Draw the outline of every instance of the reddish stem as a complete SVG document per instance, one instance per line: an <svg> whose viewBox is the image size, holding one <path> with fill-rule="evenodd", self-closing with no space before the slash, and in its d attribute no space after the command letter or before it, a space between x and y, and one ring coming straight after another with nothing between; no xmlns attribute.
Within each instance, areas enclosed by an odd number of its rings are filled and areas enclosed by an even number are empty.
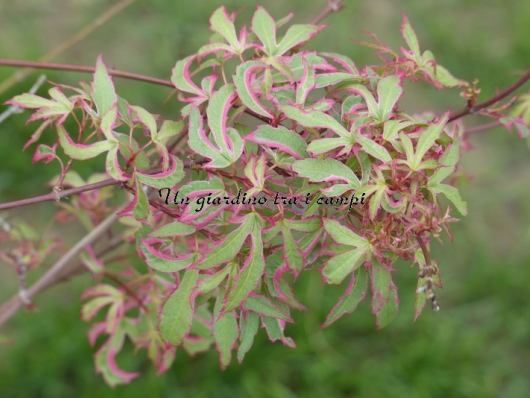
<svg viewBox="0 0 530 398"><path fill-rule="evenodd" d="M449 117L448 122L451 122L469 114L475 113L482 109L487 107L500 101L505 98L516 90L529 80L530 80L530 70L527 73L511 86L505 90L488 100L478 104L471 107L467 107L464 109L453 114Z"/></svg>

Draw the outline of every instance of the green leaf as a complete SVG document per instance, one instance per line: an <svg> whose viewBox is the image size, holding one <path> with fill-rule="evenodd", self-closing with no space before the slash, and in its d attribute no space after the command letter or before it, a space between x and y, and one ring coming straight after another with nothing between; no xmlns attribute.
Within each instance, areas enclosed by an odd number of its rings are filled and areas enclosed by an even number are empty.
<svg viewBox="0 0 530 398"><path fill-rule="evenodd" d="M292 318L287 314L283 313L280 309L275 306L266 298L262 296L251 296L244 302L243 307L245 310L252 311L260 315L260 316L264 316L283 320L289 322L294 322Z"/></svg>
<svg viewBox="0 0 530 398"><path fill-rule="evenodd" d="M117 146L117 142L115 143L107 141L100 141L90 145L77 144L72 141L69 135L64 128L63 125L57 125L57 130L60 144L67 155L73 159L81 160L85 160L93 158L104 152L106 152Z"/></svg>
<svg viewBox="0 0 530 398"><path fill-rule="evenodd" d="M307 151L314 155L322 154L341 147L351 147L353 139L349 138L339 137L341 138L327 138L312 140L307 147Z"/></svg>
<svg viewBox="0 0 530 398"><path fill-rule="evenodd" d="M382 146L367 138L357 134L356 137L357 142L359 142L364 150L370 155L384 162L390 162L392 159L390 155L386 149Z"/></svg>
<svg viewBox="0 0 530 398"><path fill-rule="evenodd" d="M174 272L179 271L188 267L199 259L200 255L194 252L182 259L176 259L158 252L150 246L142 242L140 247L142 252L146 258L146 261L149 266L154 269L161 272Z"/></svg>
<svg viewBox="0 0 530 398"><path fill-rule="evenodd" d="M439 137L445 126L447 122L449 115L447 112L440 120L437 124L428 125L430 126L420 134L420 138L417 143L416 150L414 157L414 161L412 169L416 170L417 166L422 162L423 158L427 151L431 149L435 142Z"/></svg>
<svg viewBox="0 0 530 398"><path fill-rule="evenodd" d="M294 132L293 131L282 126L275 128L268 125L264 125L259 127L255 133L244 138L253 142L267 146L271 148L276 148L297 158L298 159L302 159L309 156L306 150L307 144L304 139Z"/></svg>
<svg viewBox="0 0 530 398"><path fill-rule="evenodd" d="M164 304L161 314L159 327L162 339L175 346L180 344L182 340L189 332L192 325L193 309L194 305L191 294L193 289L196 285L198 277L198 270L191 269L186 271L177 289Z"/></svg>
<svg viewBox="0 0 530 398"><path fill-rule="evenodd" d="M352 275L352 280L344 295L340 298L338 303L335 305L326 318L323 327L327 327L339 319L344 315L353 313L360 301L364 299L367 289L367 272L362 268L358 270L355 279Z"/></svg>
<svg viewBox="0 0 530 398"><path fill-rule="evenodd" d="M164 225L151 233L150 236L155 237L163 237L184 236L189 235L195 232L196 228L195 226L186 224L176 221L165 225Z"/></svg>
<svg viewBox="0 0 530 398"><path fill-rule="evenodd" d="M157 132L157 124L155 119L153 115L143 108L136 106L131 106L131 108L137 115L140 120L148 129L152 140L155 140Z"/></svg>
<svg viewBox="0 0 530 398"><path fill-rule="evenodd" d="M320 31L321 27L313 25L292 25L286 33L284 37L278 45L275 55L282 55L289 50L298 45L309 40L314 34Z"/></svg>
<svg viewBox="0 0 530 398"><path fill-rule="evenodd" d="M397 299L396 288L392 281L392 278L389 270L385 267L374 261L370 269L371 270L372 284L372 309L374 314L376 314L376 319L377 329L381 329L390 323L397 313Z"/></svg>
<svg viewBox="0 0 530 398"><path fill-rule="evenodd" d="M365 259L368 246L365 245L351 251L332 257L327 263L322 272L325 278L325 282L331 284L340 284L348 274L353 272L362 265Z"/></svg>
<svg viewBox="0 0 530 398"><path fill-rule="evenodd" d="M298 249L298 246L291 233L290 229L284 224L282 228L282 233L284 240L284 251L285 259L290 268L294 270L297 274L302 271L304 261L302 256Z"/></svg>
<svg viewBox="0 0 530 398"><path fill-rule="evenodd" d="M404 14L403 17L403 22L401 30L404 38L406 42L411 50L413 54L414 59L417 64L421 64L421 55L418 41L417 37L408 20Z"/></svg>
<svg viewBox="0 0 530 398"><path fill-rule="evenodd" d="M440 161L443 167L438 170L430 177L429 181L429 185L433 186L438 184L442 181L448 176L453 173L455 166L459 159L459 141L455 140L451 147L445 151L444 155Z"/></svg>
<svg viewBox="0 0 530 398"><path fill-rule="evenodd" d="M137 198L136 203L133 210L133 214L136 220L146 219L148 215L149 205L148 199L146 194L142 187L142 186L138 178L136 178L135 181L136 192Z"/></svg>
<svg viewBox="0 0 530 398"><path fill-rule="evenodd" d="M180 181L184 178L185 174L183 168L183 164L181 160L174 155L170 155L170 158L173 160L173 164L171 168L154 175L148 175L138 172L135 173L136 177L144 184L158 189L170 188L176 185Z"/></svg>
<svg viewBox="0 0 530 398"><path fill-rule="evenodd" d="M221 6L213 13L210 19L211 29L219 34L227 40L227 41L234 49L239 50L240 46L239 42L237 38L235 27L233 22L230 18L224 6Z"/></svg>
<svg viewBox="0 0 530 398"><path fill-rule="evenodd" d="M94 80L92 86L92 97L97 107L99 117L103 116L118 100L112 80L103 62L101 54L98 58L94 75Z"/></svg>
<svg viewBox="0 0 530 398"><path fill-rule="evenodd" d="M228 157L231 152L229 145L232 144L228 142L226 132L227 128L226 125L228 111L235 92L235 88L233 84L228 84L221 87L218 91L214 93L208 104L207 113L208 125L214 137L215 141L223 154Z"/></svg>
<svg viewBox="0 0 530 398"><path fill-rule="evenodd" d="M231 263L218 272L212 275L207 277L201 282L199 286L199 290L202 294L206 294L217 288L220 284L226 277L232 268Z"/></svg>
<svg viewBox="0 0 530 398"><path fill-rule="evenodd" d="M246 238L253 230L256 216L249 214L243 224L237 229L231 233L221 242L216 242L217 246L212 250L206 254L202 261L197 264L197 269L208 269L233 259L239 252Z"/></svg>
<svg viewBox="0 0 530 398"><path fill-rule="evenodd" d="M265 267L265 260L263 254L263 244L261 230L258 225L254 225L252 232L252 242L251 251L242 269L234 281L233 287L230 291L227 297L225 307L225 311L230 311L236 308L245 300L246 300L250 292L255 288L263 274Z"/></svg>
<svg viewBox="0 0 530 398"><path fill-rule="evenodd" d="M305 177L314 182L340 180L346 181L356 188L360 187L360 182L358 178L351 169L350 169L342 163L334 159L305 159L303 160L295 161L292 166L293 170L303 177Z"/></svg>
<svg viewBox="0 0 530 398"><path fill-rule="evenodd" d="M374 195L373 196L370 200L369 209L370 219L374 219L377 212L380 206L387 187L386 185L378 185Z"/></svg>
<svg viewBox="0 0 530 398"><path fill-rule="evenodd" d="M318 111L305 112L296 107L288 105L282 105L278 109L282 112L289 118L293 119L299 124L305 127L314 128L326 128L330 129L342 137L353 141L352 135L338 122L332 117L322 112Z"/></svg>
<svg viewBox="0 0 530 398"><path fill-rule="evenodd" d="M223 370L230 364L232 356L232 350L239 336L239 331L237 322L233 312L229 312L214 322L213 328L214 330L214 337L217 344L217 348L220 353L220 357L221 369Z"/></svg>
<svg viewBox="0 0 530 398"><path fill-rule="evenodd" d="M234 83L236 87L238 95L242 102L246 106L251 110L262 116L269 118L274 118L270 111L263 106L258 100L257 95L252 89L252 76L256 70L270 67L266 63L259 61L247 61L237 66L236 70L236 74L234 78Z"/></svg>
<svg viewBox="0 0 530 398"><path fill-rule="evenodd" d="M252 20L252 30L263 44L265 53L270 56L276 55L276 50L277 46L276 41L276 25L274 20L262 6L258 6Z"/></svg>
<svg viewBox="0 0 530 398"><path fill-rule="evenodd" d="M173 137L177 135L184 130L184 124L182 120L177 121L165 120L162 125L161 129L155 137L154 142L160 142L165 139Z"/></svg>
<svg viewBox="0 0 530 398"><path fill-rule="evenodd" d="M240 319L241 330L240 335L240 343L237 355L238 362L241 364L243 360L245 355L249 350L253 344L254 338L258 330L259 322L259 315L253 312L248 312L245 316L241 316Z"/></svg>
<svg viewBox="0 0 530 398"><path fill-rule="evenodd" d="M441 184L431 185L429 184L428 188L434 193L438 192L443 194L454 204L457 209L463 216L467 216L467 203L461 199L458 189L449 185Z"/></svg>
<svg viewBox="0 0 530 398"><path fill-rule="evenodd" d="M369 242L355 233L350 229L340 224L338 221L329 219L324 219L324 226L327 233L339 244L353 246L357 247L364 246Z"/></svg>
<svg viewBox="0 0 530 398"><path fill-rule="evenodd" d="M412 125L416 124L416 122L410 122L392 119L393 120L388 120L384 123L383 134L383 138L387 141L393 140L397 136L400 131Z"/></svg>
<svg viewBox="0 0 530 398"><path fill-rule="evenodd" d="M394 75L390 75L380 80L377 87L378 101L376 120L383 122L387 121L397 101L402 93L402 89L400 85L399 86L400 81L399 77Z"/></svg>

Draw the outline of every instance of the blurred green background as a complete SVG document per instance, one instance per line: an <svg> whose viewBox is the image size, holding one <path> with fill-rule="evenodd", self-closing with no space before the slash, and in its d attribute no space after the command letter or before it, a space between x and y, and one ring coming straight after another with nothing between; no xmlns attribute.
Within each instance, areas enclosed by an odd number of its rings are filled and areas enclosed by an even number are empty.
<svg viewBox="0 0 530 398"><path fill-rule="evenodd" d="M221 373L216 351L190 358L181 350L171 371L157 377L144 355L127 345L117 361L128 371L143 371L143 375L129 385L110 389L94 371L91 348L85 336L89 326L80 320L80 295L91 283L89 276L80 276L72 283L56 287L38 297L39 314L19 312L0 333L16 341L10 346L0 346L0 397L298 397L528 397L530 393L530 200L530 148L515 135L498 128L472 135L473 150L463 155L460 171L471 177L471 182L460 186L462 196L468 203L469 215L453 227L455 243L431 244L442 273L445 289L437 293L442 310L435 314L428 307L416 323L412 323L416 270L401 262L395 275L401 301L399 317L384 330L376 331L368 302L362 303L357 311L323 331L319 327L343 290L321 284L319 274L309 273L297 281L297 295L311 312L295 314L296 325L288 325L285 332L299 344L295 350L269 342L263 329L242 365L235 363ZM313 49L338 52L348 55L360 66L378 61L371 50L353 43L350 38L365 40L362 30L372 31L394 48L403 44L399 31L404 11L419 37L421 48L432 50L437 60L457 77L471 82L478 77L483 100L514 82L530 64L530 1L456 0L437 1L347 0L345 10L324 20L329 26L308 46ZM208 40L208 17L220 4L241 12L238 21L249 22L256 5L262 4L278 19L293 10L295 23L310 21L326 5L324 0L246 1L137 0L54 61L92 66L101 52L107 65L123 70L169 79L175 61L194 52ZM0 58L36 60L100 16L115 2L99 0L4 0L0 2ZM57 164L30 164L36 144L22 153L22 148L38 124L25 124L30 112L13 116L0 125L0 202L48 193L45 183L58 172ZM115 79L117 90L128 101L169 118L178 118L176 102L163 103L170 89ZM457 91L437 91L422 83L408 84L403 102L406 111L460 109L464 104ZM39 205L10 211L10 217L25 219L39 227L53 218L54 205ZM0 298L4 300L17 292L18 281L12 268L0 266ZM68 84L90 79L90 75L46 71L49 80ZM0 95L1 104L16 94L29 90L40 74L35 74ZM102 166L96 163L79 170L85 177ZM16 70L0 66L0 83ZM467 127L489 121L471 117L465 120ZM45 96L49 85L45 85L37 92ZM75 228L67 231L75 238Z"/></svg>

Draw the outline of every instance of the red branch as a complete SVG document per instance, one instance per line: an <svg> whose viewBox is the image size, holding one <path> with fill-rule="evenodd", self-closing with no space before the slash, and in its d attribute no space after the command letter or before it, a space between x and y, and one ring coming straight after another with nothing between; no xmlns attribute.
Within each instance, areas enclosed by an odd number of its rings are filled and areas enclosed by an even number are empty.
<svg viewBox="0 0 530 398"><path fill-rule="evenodd" d="M527 81L530 80L530 70L524 76L511 86L505 90L488 100L478 104L471 107L468 107L451 115L448 120L448 122L451 122L469 114L475 113L482 109L494 104L500 101L505 98L520 87Z"/></svg>

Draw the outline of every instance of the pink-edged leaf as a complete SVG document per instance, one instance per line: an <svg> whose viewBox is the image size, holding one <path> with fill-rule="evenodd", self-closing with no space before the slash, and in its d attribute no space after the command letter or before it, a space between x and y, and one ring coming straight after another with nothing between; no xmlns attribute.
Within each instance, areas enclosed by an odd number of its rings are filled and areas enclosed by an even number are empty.
<svg viewBox="0 0 530 398"><path fill-rule="evenodd" d="M390 323L397 313L398 306L398 302L395 285L392 281L390 270L374 261L370 268L371 272L372 304L372 313L376 315L376 319L377 329L381 329Z"/></svg>
<svg viewBox="0 0 530 398"><path fill-rule="evenodd" d="M49 145L41 144L37 146L32 162L34 163L41 160L46 164L50 162L55 159L59 159L56 154L57 143L52 147L47 146Z"/></svg>
<svg viewBox="0 0 530 398"><path fill-rule="evenodd" d="M324 226L327 233L338 243L342 245L347 245L351 246L360 247L366 246L369 242L355 233L350 229L340 224L338 221L330 219L324 219Z"/></svg>
<svg viewBox="0 0 530 398"><path fill-rule="evenodd" d="M175 86L178 89L185 92L193 94L206 100L207 98L206 94L198 87L195 84L192 80L190 75L189 68L191 64L197 56L195 55L191 55L177 62L175 67L172 71L171 81Z"/></svg>
<svg viewBox="0 0 530 398"><path fill-rule="evenodd" d="M157 132L157 125L156 120L153 115L143 108L138 106L130 106L131 109L137 114L138 118L148 129L150 133L151 139L155 139Z"/></svg>
<svg viewBox="0 0 530 398"><path fill-rule="evenodd" d="M116 94L112 79L108 73L107 69L103 62L102 55L99 55L96 65L96 69L94 75L94 79L92 85L92 98L93 98L98 110L98 115L101 117L113 107L117 102L118 98Z"/></svg>
<svg viewBox="0 0 530 398"><path fill-rule="evenodd" d="M114 145L108 152L106 160L106 169L107 175L117 181L128 181L130 178L130 176L127 176L121 169L118 159L119 145ZM104 141L111 145L113 144L108 141Z"/></svg>
<svg viewBox="0 0 530 398"><path fill-rule="evenodd" d="M107 384L113 387L117 385L130 383L132 379L138 377L141 373L132 373L124 371L117 366L115 357L122 348L125 339L126 333L124 326L120 326L117 330L98 351L95 356L96 373L102 374Z"/></svg>
<svg viewBox="0 0 530 398"><path fill-rule="evenodd" d="M256 71L270 67L267 64L261 61L248 61L239 65L236 69L236 74L234 78L234 83L236 87L237 93L243 104L251 110L262 116L269 118L273 118L273 114L258 101L258 94L254 91L253 87Z"/></svg>
<svg viewBox="0 0 530 398"><path fill-rule="evenodd" d="M263 324L265 327L270 340L274 342L274 341L278 340L282 341L283 344L292 348L296 348L296 345L292 338L288 337L285 337L284 333L285 321L273 318L263 317Z"/></svg>
<svg viewBox="0 0 530 398"><path fill-rule="evenodd" d="M223 168L230 165L231 161L213 145L206 135L206 133L203 128L203 119L197 107L192 106L189 115L188 144L192 150L208 158L213 160L205 166L212 168Z"/></svg>
<svg viewBox="0 0 530 398"><path fill-rule="evenodd" d="M344 138L349 139L353 142L353 136L337 121L331 116L319 111L306 112L296 107L289 105L282 105L278 107L287 117L294 120L302 126L312 128L327 128Z"/></svg>
<svg viewBox="0 0 530 398"><path fill-rule="evenodd" d="M286 262L290 269L297 275L301 272L304 264L304 261L297 244L294 239L289 228L284 225L282 228L282 233L284 240L284 247L283 258Z"/></svg>
<svg viewBox="0 0 530 398"><path fill-rule="evenodd" d="M283 320L289 322L294 322L290 315L284 312L279 308L271 302L271 300L261 295L251 294L245 301L243 305L244 310L256 312L258 314L263 317L269 317Z"/></svg>
<svg viewBox="0 0 530 398"><path fill-rule="evenodd" d="M213 332L217 347L217 349L220 353L220 359L221 369L224 370L231 363L232 355L232 351L239 336L239 328L235 317L234 312L229 312L215 321L213 327Z"/></svg>
<svg viewBox="0 0 530 398"><path fill-rule="evenodd" d="M412 53L412 58L419 66L421 63L422 58L417 37L408 20L405 14L403 12L403 21L401 29L401 32Z"/></svg>
<svg viewBox="0 0 530 398"><path fill-rule="evenodd" d="M234 145L231 141L227 134L227 114L231 107L233 99L235 98L235 88L233 84L228 84L221 87L212 97L209 102L206 112L207 113L208 125L216 142L222 153L228 156L233 152Z"/></svg>
<svg viewBox="0 0 530 398"><path fill-rule="evenodd" d="M244 221L240 227L235 230L226 237L222 241L216 242L216 246L210 251L196 264L196 268L201 269L208 269L217 266L234 258L240 250L247 236L253 231L257 216L252 213L244 218ZM256 255L256 259L251 260L253 256L249 256L247 263L253 262L255 265L259 260L258 252ZM256 239L257 234L261 238L261 234L258 232L254 232L253 237L259 242L252 243L255 245L260 243L261 239ZM261 249L260 255L262 259L263 254Z"/></svg>
<svg viewBox="0 0 530 398"><path fill-rule="evenodd" d="M113 142L117 142L117 139L113 132L113 129L115 125L118 112L117 108L118 107L114 106L108 110L103 116L101 120L100 127L108 141Z"/></svg>
<svg viewBox="0 0 530 398"><path fill-rule="evenodd" d="M56 102L33 94L26 93L14 97L10 100L6 102L6 104L18 106L22 108L54 108L57 104Z"/></svg>
<svg viewBox="0 0 530 398"><path fill-rule="evenodd" d="M189 332L191 328L194 306L194 301L192 298L192 290L196 287L198 276L198 271L193 269L186 271L177 290L173 293L165 303L162 310L159 327L162 339L175 346L180 344L182 340Z"/></svg>
<svg viewBox="0 0 530 398"><path fill-rule="evenodd" d="M351 273L358 269L365 261L368 248L368 246L362 246L351 251L332 257L326 264L322 271L325 283L334 284L339 284Z"/></svg>
<svg viewBox="0 0 530 398"><path fill-rule="evenodd" d="M256 286L263 275L265 267L265 261L263 253L263 244L261 230L253 222L252 225L253 228L251 237L252 239L251 251L244 265L241 269L238 275L234 280L233 287L228 294L225 301L224 311L228 312L236 308L245 300L246 300L250 293ZM248 220L247 224L251 224Z"/></svg>
<svg viewBox="0 0 530 398"><path fill-rule="evenodd" d="M246 140L272 148L278 149L293 156L297 159L307 158L309 156L306 150L307 148L307 144L304 139L294 132L286 127L280 126L276 128L268 125L262 125L255 132L249 135L245 136L245 141Z"/></svg>
<svg viewBox="0 0 530 398"><path fill-rule="evenodd" d="M322 327L327 327L339 319L344 315L353 313L360 301L364 300L367 289L367 272L362 268L358 270L355 276L353 274L349 284L343 296L340 297L338 302L332 309L328 315Z"/></svg>
<svg viewBox="0 0 530 398"><path fill-rule="evenodd" d="M361 145L364 151L370 155L386 163L391 161L392 158L386 149L372 140L357 134L356 137L357 142Z"/></svg>
<svg viewBox="0 0 530 398"><path fill-rule="evenodd" d="M282 55L291 49L307 41L322 30L326 25L309 25L292 25L288 30L283 38L278 45L276 51L275 55Z"/></svg>
<svg viewBox="0 0 530 398"><path fill-rule="evenodd" d="M42 133L49 125L53 123L54 119L52 118L53 119L48 119L43 122L39 127L32 135L29 141L24 145L23 150L24 151L26 150L28 146L32 144L38 140L42 134Z"/></svg>
<svg viewBox="0 0 530 398"><path fill-rule="evenodd" d="M314 89L316 80L314 68L303 58L302 59L304 68L304 72L300 81L296 88L296 104L304 106L310 91Z"/></svg>
<svg viewBox="0 0 530 398"><path fill-rule="evenodd" d="M240 50L240 44L236 34L236 32L233 20L230 17L224 6L221 6L213 13L210 19L211 30L220 34L230 45L230 46L236 50Z"/></svg>
<svg viewBox="0 0 530 398"><path fill-rule="evenodd" d="M149 211L149 202L146 194L141 183L140 179L137 177L135 180L135 186L136 190L135 199L133 202L136 202L132 211L133 215L137 220L141 220L147 218Z"/></svg>
<svg viewBox="0 0 530 398"><path fill-rule="evenodd" d="M239 348L237 354L237 358L239 363L241 364L243 360L246 353L248 352L252 345L259 326L259 314L252 312L248 312L240 317L240 341Z"/></svg>
<svg viewBox="0 0 530 398"><path fill-rule="evenodd" d="M301 176L307 178L311 181L316 182L327 181L345 181L352 185L353 188L360 188L360 181L353 171L345 165L337 160L329 158L330 159L307 159L296 161L292 164L292 169Z"/></svg>
<svg viewBox="0 0 530 398"><path fill-rule="evenodd" d="M73 159L82 160L90 159L97 156L102 153L108 151L113 148L117 148L117 144L107 141L102 141L89 145L74 143L62 125L57 125L57 130L60 144L67 155Z"/></svg>
<svg viewBox="0 0 530 398"><path fill-rule="evenodd" d="M172 164L170 168L157 174L153 175L149 175L137 172L135 174L139 181L146 185L159 189L170 188L176 185L180 181L184 178L183 164L181 160L174 155L170 155L170 159L172 159Z"/></svg>
<svg viewBox="0 0 530 398"><path fill-rule="evenodd" d="M263 44L263 50L268 56L272 56L276 55L277 44L276 43L276 25L274 20L266 10L262 7L258 6L256 11L252 19L252 30Z"/></svg>
<svg viewBox="0 0 530 398"><path fill-rule="evenodd" d="M145 257L148 265L155 270L162 272L175 272L187 268L192 264L197 261L199 257L199 253L192 253L186 257L180 258L174 258L159 251L152 247L148 241L142 241L141 250Z"/></svg>
<svg viewBox="0 0 530 398"><path fill-rule="evenodd" d="M212 275L207 277L200 282L198 289L202 294L206 294L217 288L220 284L226 277L232 268L230 265L228 265L218 272Z"/></svg>

